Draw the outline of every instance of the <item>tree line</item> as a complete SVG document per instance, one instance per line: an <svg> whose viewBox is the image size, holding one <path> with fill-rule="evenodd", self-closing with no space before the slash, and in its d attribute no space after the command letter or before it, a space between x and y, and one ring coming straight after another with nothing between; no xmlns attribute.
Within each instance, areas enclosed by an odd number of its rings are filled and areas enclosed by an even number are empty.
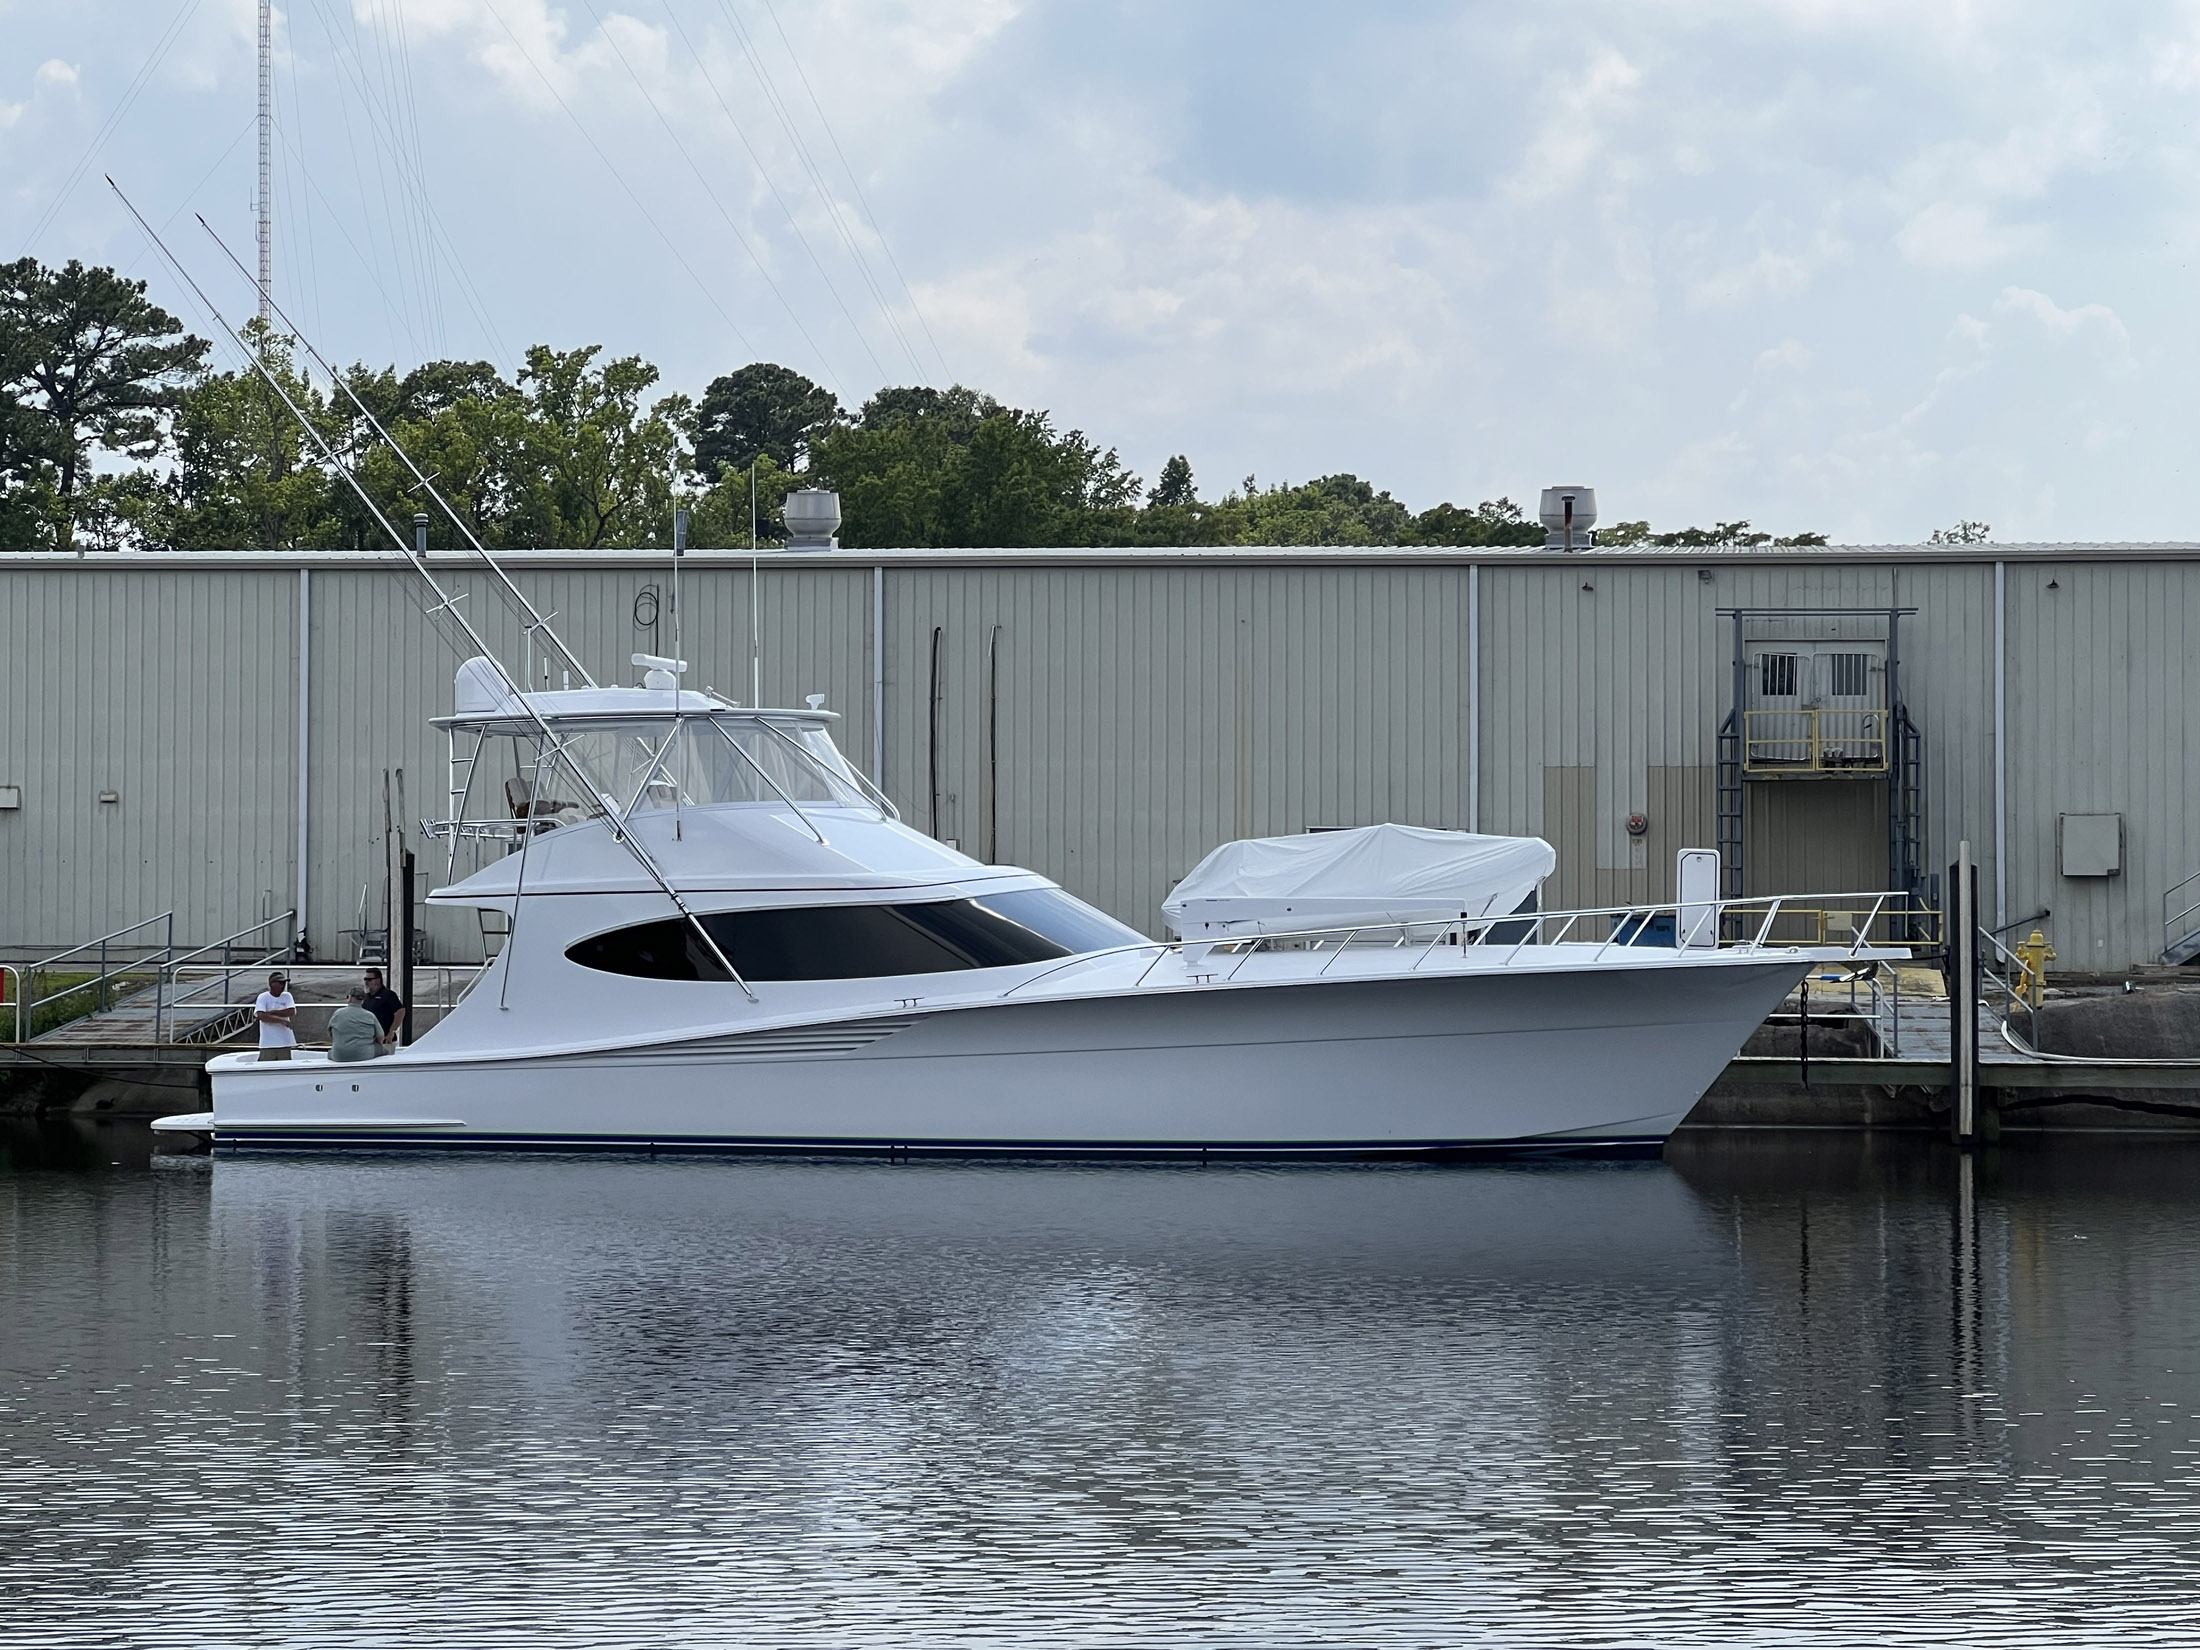
<svg viewBox="0 0 2200 1650"><path fill-rule="evenodd" d="M282 334L252 330L247 341L382 513L403 524L423 502L412 477L371 430L369 411L490 549L666 546L676 507L691 511L689 542L703 548L782 538L780 504L794 486L821 486L841 494L845 546L1056 547L1259 545L1534 545L1544 530L1509 498L1415 510L1349 472L1265 487L1250 475L1218 497L1202 498L1187 456L1169 458L1151 487L1085 433L966 387L889 386L850 412L827 390L785 366L754 362L712 380L699 400L659 389L659 370L639 357L536 345L510 376L485 360L344 369L341 386L310 378ZM0 550L376 549L386 540L366 508L256 371L211 366L208 345L147 297L146 283L73 261L56 270L28 257L0 267ZM1661 534L1633 521L1598 534L1603 542L1697 545L1825 543L1818 533L1775 539L1742 521Z"/></svg>

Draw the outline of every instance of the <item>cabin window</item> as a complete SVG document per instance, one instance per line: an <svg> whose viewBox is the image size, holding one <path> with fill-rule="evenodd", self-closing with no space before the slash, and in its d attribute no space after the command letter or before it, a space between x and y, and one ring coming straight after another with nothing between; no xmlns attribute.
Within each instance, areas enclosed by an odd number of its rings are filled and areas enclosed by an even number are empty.
<svg viewBox="0 0 2200 1650"><path fill-rule="evenodd" d="M1026 889L968 899L877 905L808 906L706 914L701 918L712 938L744 978L754 982L871 978L1007 967L1140 943L1144 937L1059 889ZM669 918L612 931L577 943L565 953L572 962L601 971L653 979L711 981L726 978L716 959L685 919Z"/></svg>
<svg viewBox="0 0 2200 1650"><path fill-rule="evenodd" d="M684 718L676 729L669 720L582 724L563 736L582 770L607 786L619 810L638 812L723 803L773 803L785 798L799 804L871 806L824 731L790 727L781 735L747 718ZM544 779L545 793L559 785L573 788L560 767L556 780Z"/></svg>
<svg viewBox="0 0 2200 1650"><path fill-rule="evenodd" d="M1760 654L1760 694L1765 697L1795 697L1797 690L1797 654L1767 652Z"/></svg>

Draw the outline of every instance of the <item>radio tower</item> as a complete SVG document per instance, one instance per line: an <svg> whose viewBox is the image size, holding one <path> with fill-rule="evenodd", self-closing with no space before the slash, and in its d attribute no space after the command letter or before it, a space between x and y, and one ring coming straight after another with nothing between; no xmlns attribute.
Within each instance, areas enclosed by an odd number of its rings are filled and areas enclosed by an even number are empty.
<svg viewBox="0 0 2200 1650"><path fill-rule="evenodd" d="M258 180L257 201L258 319L263 330L271 325L271 264L272 242L271 189L272 85L271 14L272 0L258 0Z"/></svg>

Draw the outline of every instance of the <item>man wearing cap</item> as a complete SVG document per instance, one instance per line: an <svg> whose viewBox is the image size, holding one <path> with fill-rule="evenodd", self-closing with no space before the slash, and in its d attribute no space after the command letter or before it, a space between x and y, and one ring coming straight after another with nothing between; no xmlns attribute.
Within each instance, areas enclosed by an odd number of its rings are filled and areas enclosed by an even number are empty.
<svg viewBox="0 0 2200 1650"><path fill-rule="evenodd" d="M255 1016L259 1033L258 1061L289 1061L297 1042L293 1026L297 1003L289 990L286 976L278 971L269 976L267 990L256 999Z"/></svg>

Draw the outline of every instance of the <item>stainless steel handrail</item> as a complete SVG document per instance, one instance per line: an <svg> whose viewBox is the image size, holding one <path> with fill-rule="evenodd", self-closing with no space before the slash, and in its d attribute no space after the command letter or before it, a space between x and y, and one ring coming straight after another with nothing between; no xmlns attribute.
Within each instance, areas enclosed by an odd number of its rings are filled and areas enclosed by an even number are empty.
<svg viewBox="0 0 2200 1650"><path fill-rule="evenodd" d="M107 946L127 935L160 923L173 923L174 911L170 910L152 918L146 919L35 962L26 966L34 971L44 970L85 952Z"/></svg>
<svg viewBox="0 0 2200 1650"><path fill-rule="evenodd" d="M1300 930L1208 940L1148 941L1075 954L1008 988L1001 996L1012 996L1072 968L1113 958L1152 954L1146 974L1167 954L1191 944L1237 955L1227 977L1234 980L1251 956L1283 942L1316 942L1316 949L1335 939L1339 955L1357 935L1396 929L1403 935L1432 926L1441 931L1410 967L1417 970L1453 930L1461 932L1460 950L1508 947L1501 967L1510 965L1530 946L1540 944L1547 949L1561 945L1582 920L1600 917L1647 920L1672 911L1678 930L1680 906L1713 907L1715 914L1769 908L1754 938L1723 945L1722 950L1755 952L1767 949L1769 932L1787 906L1805 896L1785 895L1731 900L1671 902L1646 906L1616 906L1445 921L1439 919ZM1808 896L1818 902L1870 902L1870 916L1844 947L1850 956L1859 956L1870 943L1868 924L1882 913L1886 900L1905 897L1890 890ZM1529 926L1529 933L1518 940L1491 940L1491 932L1516 923ZM1614 941L1607 939L1574 942L1597 947L1595 960L1600 960ZM1561 922L1556 936L1546 942L1539 938L1545 924ZM1316 973L1325 976L1338 958L1332 955Z"/></svg>
<svg viewBox="0 0 2200 1650"><path fill-rule="evenodd" d="M107 987L111 979L133 967L154 966L157 991L158 969L174 949L174 913L172 909L19 968L16 1042L24 1041L25 1024L36 1025L36 1008L84 992L95 992L93 1013L109 1007ZM42 998L35 994L37 977L57 964L96 952L100 963L95 977ZM154 954L109 967L109 949L124 937L164 923L166 936L159 946L136 944L124 948Z"/></svg>
<svg viewBox="0 0 2200 1650"><path fill-rule="evenodd" d="M221 980L225 1004L239 968L257 968L280 957L295 963L298 909L293 908L209 944L170 958L155 976L155 1041L163 1041L166 1013L210 986L212 980L190 991L173 994L179 972L192 959L222 950L224 971ZM280 924L290 924L290 937L281 945L239 965L228 956L229 949L239 940Z"/></svg>

